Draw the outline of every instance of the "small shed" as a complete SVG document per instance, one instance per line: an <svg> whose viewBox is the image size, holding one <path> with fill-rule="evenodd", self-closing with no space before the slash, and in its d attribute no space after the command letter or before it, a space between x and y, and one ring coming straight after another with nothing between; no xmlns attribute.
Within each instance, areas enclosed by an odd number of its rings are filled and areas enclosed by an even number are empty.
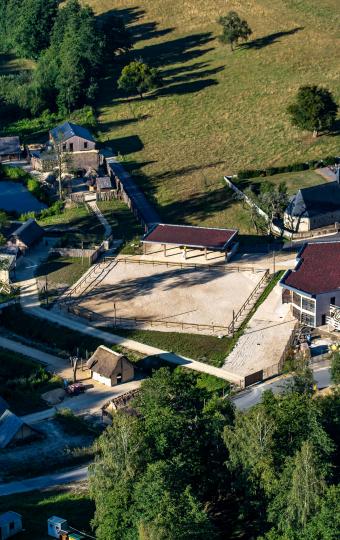
<svg viewBox="0 0 340 540"><path fill-rule="evenodd" d="M16 247L20 249L20 251L24 253L30 248L37 243L42 239L44 234L44 230L39 226L35 219L30 218L11 234L9 238L7 243L8 247Z"/></svg>
<svg viewBox="0 0 340 540"><path fill-rule="evenodd" d="M12 275L15 268L16 262L16 255L8 253L2 253L0 250L0 283L4 283L8 285L10 284Z"/></svg>
<svg viewBox="0 0 340 540"><path fill-rule="evenodd" d="M125 356L114 351L102 345L100 345L88 361L87 366L91 371L91 375L94 380L111 387L123 383L133 380L134 376L134 366Z"/></svg>
<svg viewBox="0 0 340 540"><path fill-rule="evenodd" d="M17 513L12 511L8 511L0 515L0 540L6 540L11 537L22 531L22 516Z"/></svg>
<svg viewBox="0 0 340 540"><path fill-rule="evenodd" d="M0 396L0 418L4 412L8 409L9 409L9 406L7 402Z"/></svg>
<svg viewBox="0 0 340 540"><path fill-rule="evenodd" d="M98 192L107 191L111 190L112 188L111 178L108 176L104 176L106 177L98 177L96 180L96 189Z"/></svg>
<svg viewBox="0 0 340 540"><path fill-rule="evenodd" d="M11 137L0 137L0 162L4 161L13 160L19 160L21 152L20 145L20 140L18 136Z"/></svg>
<svg viewBox="0 0 340 540"><path fill-rule="evenodd" d="M31 439L37 436L38 432L9 410L7 408L0 418L0 449L2 449L19 442Z"/></svg>
<svg viewBox="0 0 340 540"><path fill-rule="evenodd" d="M64 519L56 516L53 516L48 519L47 523L48 531L48 535L55 538L59 539L62 531L64 531L68 529L68 524L67 520Z"/></svg>

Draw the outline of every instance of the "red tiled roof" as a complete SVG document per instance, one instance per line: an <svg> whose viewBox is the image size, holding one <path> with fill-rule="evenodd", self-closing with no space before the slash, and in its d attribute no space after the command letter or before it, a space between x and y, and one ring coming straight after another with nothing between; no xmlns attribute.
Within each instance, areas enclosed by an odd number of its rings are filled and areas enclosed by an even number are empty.
<svg viewBox="0 0 340 540"><path fill-rule="evenodd" d="M340 288L340 241L336 242L324 242L308 244L302 251L299 256L299 262L295 270L287 274L282 280L282 286L286 285L313 295L334 291Z"/></svg>
<svg viewBox="0 0 340 540"><path fill-rule="evenodd" d="M237 235L238 231L233 229L223 229L188 226L177 225L157 224L153 229L144 236L143 242L148 243L153 243L170 244L182 246L204 248L215 250L224 250L232 239Z"/></svg>

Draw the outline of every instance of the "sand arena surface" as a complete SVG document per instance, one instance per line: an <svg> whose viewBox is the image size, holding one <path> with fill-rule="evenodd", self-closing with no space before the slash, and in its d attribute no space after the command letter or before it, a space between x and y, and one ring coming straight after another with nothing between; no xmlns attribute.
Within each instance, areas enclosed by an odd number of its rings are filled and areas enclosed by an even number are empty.
<svg viewBox="0 0 340 540"><path fill-rule="evenodd" d="M232 312L238 310L251 293L264 274L264 271L230 271L227 266L221 268L208 266L197 269L190 267L168 267L164 264L140 264L132 262L126 263L122 261L116 264L100 283L96 284L89 293L80 298L78 305L104 317L114 318L116 312L116 317L145 319L142 328L151 328L151 321L164 321L164 325L157 325L157 330L181 330L171 325L166 326L167 322L228 326L232 320ZM217 328L216 334L221 333ZM190 331L188 327L184 330Z"/></svg>

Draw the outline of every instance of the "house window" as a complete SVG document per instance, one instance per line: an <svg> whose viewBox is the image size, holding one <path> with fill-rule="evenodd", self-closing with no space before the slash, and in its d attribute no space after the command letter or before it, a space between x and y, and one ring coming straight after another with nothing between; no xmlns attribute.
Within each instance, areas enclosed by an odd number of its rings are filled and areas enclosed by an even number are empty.
<svg viewBox="0 0 340 540"><path fill-rule="evenodd" d="M66 144L63 144L62 148L63 152L66 152Z"/></svg>
<svg viewBox="0 0 340 540"><path fill-rule="evenodd" d="M84 142L84 149L87 149L88 147L88 143L86 142Z"/></svg>
<svg viewBox="0 0 340 540"><path fill-rule="evenodd" d="M314 300L303 297L302 298L302 309L309 311L313 313L315 312L315 304Z"/></svg>
<svg viewBox="0 0 340 540"><path fill-rule="evenodd" d="M301 313L301 322L306 325L311 327L315 327L315 317L312 315L302 312Z"/></svg>
<svg viewBox="0 0 340 540"><path fill-rule="evenodd" d="M70 143L69 146L69 151L72 152L73 152L73 143Z"/></svg>
<svg viewBox="0 0 340 540"><path fill-rule="evenodd" d="M14 522L10 522L9 524L9 528L10 530L14 530L15 526L15 523Z"/></svg>
<svg viewBox="0 0 340 540"><path fill-rule="evenodd" d="M300 307L301 303L301 296L298 294L294 292L293 293L293 303L298 306Z"/></svg>
<svg viewBox="0 0 340 540"><path fill-rule="evenodd" d="M331 297L330 302L331 305L336 305L336 297Z"/></svg>

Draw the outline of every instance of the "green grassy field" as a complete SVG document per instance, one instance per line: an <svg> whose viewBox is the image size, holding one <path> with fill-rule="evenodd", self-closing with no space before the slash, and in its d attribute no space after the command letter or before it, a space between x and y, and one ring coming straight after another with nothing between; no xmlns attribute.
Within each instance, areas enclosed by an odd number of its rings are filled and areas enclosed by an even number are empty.
<svg viewBox="0 0 340 540"><path fill-rule="evenodd" d="M292 128L285 109L301 84L321 84L327 86L339 101L340 95L340 53L338 29L339 21L338 0L250 0L246 3L235 0L207 2L203 0L145 0L140 6L131 0L86 0L100 15L115 8L128 22L136 42L132 57L140 57L161 68L165 83L164 87L142 100L117 96L115 89L116 73L102 82L98 104L100 138L103 143L114 146L125 158L126 163L148 195L157 201L163 220L222 226L235 225L235 215L242 232L249 232L249 222L235 202L231 200L222 181L223 175L233 173L240 169L291 163L338 153L339 137L334 134L313 140L310 135ZM254 32L251 42L232 53L229 48L221 45L216 38L220 31L216 18L226 12L234 8L247 19Z"/></svg>
<svg viewBox="0 0 340 540"><path fill-rule="evenodd" d="M47 533L47 521L51 516L56 515L68 520L70 526L87 533L91 534L90 522L94 514L94 505L90 499L87 491L81 484L76 487L72 486L51 490L21 494L0 498L0 514L9 510L15 511L22 515L24 531L17 537L26 540L47 540L50 538Z"/></svg>

